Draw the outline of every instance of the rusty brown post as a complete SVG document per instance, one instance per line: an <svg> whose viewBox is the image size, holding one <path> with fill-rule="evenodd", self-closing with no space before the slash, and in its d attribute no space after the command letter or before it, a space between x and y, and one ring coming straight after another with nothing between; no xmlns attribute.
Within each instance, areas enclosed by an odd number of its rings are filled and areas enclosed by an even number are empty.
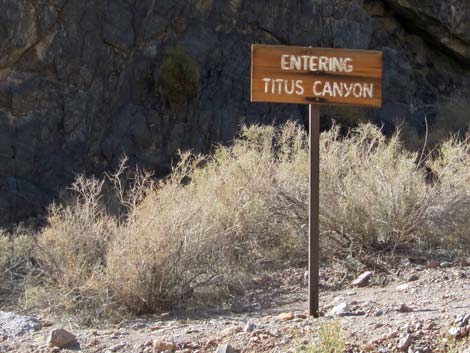
<svg viewBox="0 0 470 353"><path fill-rule="evenodd" d="M320 253L319 246L319 168L320 158L319 154L320 132L320 106L315 104L309 104L309 122L310 154L310 189L309 222L309 252L308 265L309 281L308 285L309 289L309 316L319 317L319 257Z"/></svg>

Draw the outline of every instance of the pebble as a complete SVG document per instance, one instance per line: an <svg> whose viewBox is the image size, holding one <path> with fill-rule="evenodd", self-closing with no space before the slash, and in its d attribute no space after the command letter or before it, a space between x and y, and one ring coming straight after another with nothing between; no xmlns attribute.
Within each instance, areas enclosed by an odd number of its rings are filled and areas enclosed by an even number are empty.
<svg viewBox="0 0 470 353"><path fill-rule="evenodd" d="M384 314L383 310L377 310L373 315L376 317L382 316Z"/></svg>
<svg viewBox="0 0 470 353"><path fill-rule="evenodd" d="M116 352L122 349L127 346L127 342L122 342L113 346L108 349L109 352Z"/></svg>
<svg viewBox="0 0 470 353"><path fill-rule="evenodd" d="M410 287L410 285L408 284L403 284L398 286L397 285L396 290L400 291L404 291L409 289Z"/></svg>
<svg viewBox="0 0 470 353"><path fill-rule="evenodd" d="M175 344L155 339L152 343L153 348L159 351L171 351L175 350L176 347Z"/></svg>
<svg viewBox="0 0 470 353"><path fill-rule="evenodd" d="M215 352L216 353L239 353L241 352L237 349L228 344L220 344L217 348Z"/></svg>
<svg viewBox="0 0 470 353"><path fill-rule="evenodd" d="M438 265L442 268L448 268L452 267L453 264L450 262L445 261L443 262L442 262Z"/></svg>
<svg viewBox="0 0 470 353"><path fill-rule="evenodd" d="M363 273L357 278L352 282L353 285L359 287L364 287L368 285L370 279L373 274L373 272L371 271L367 271Z"/></svg>
<svg viewBox="0 0 470 353"><path fill-rule="evenodd" d="M411 274L408 278L408 281L411 282L419 280L419 276L415 274Z"/></svg>
<svg viewBox="0 0 470 353"><path fill-rule="evenodd" d="M245 325L244 330L244 332L249 333L254 331L256 327L257 326L253 323L249 322Z"/></svg>
<svg viewBox="0 0 470 353"><path fill-rule="evenodd" d="M398 344L397 349L403 351L407 351L408 349L411 345L413 339L411 335L409 334L407 334L401 338Z"/></svg>
<svg viewBox="0 0 470 353"><path fill-rule="evenodd" d="M448 330L448 334L453 337L456 338L460 337L461 333L461 328L457 327L452 327Z"/></svg>
<svg viewBox="0 0 470 353"><path fill-rule="evenodd" d="M282 313L278 315L278 319L283 321L287 321L292 320L296 317L295 316L292 312L287 312L289 313Z"/></svg>

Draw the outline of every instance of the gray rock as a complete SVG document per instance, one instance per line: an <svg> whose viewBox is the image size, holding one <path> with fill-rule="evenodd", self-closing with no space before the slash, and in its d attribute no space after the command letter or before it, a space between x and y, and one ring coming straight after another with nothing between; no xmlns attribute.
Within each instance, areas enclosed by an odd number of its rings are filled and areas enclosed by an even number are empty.
<svg viewBox="0 0 470 353"><path fill-rule="evenodd" d="M331 311L331 315L336 316L345 316L351 313L351 309L347 303L343 302L335 306Z"/></svg>
<svg viewBox="0 0 470 353"><path fill-rule="evenodd" d="M6 312L0 311L0 336L15 337L24 335L28 333L32 333L41 330L42 328L40 321L38 319L31 317L18 315L14 313L10 312Z"/></svg>
<svg viewBox="0 0 470 353"><path fill-rule="evenodd" d="M413 341L413 337L409 334L407 334L401 338L398 344L397 349L403 351L407 351L408 349L411 345Z"/></svg>
<svg viewBox="0 0 470 353"><path fill-rule="evenodd" d="M249 322L245 325L244 330L244 332L249 333L254 331L256 327L257 326L253 323Z"/></svg>
<svg viewBox="0 0 470 353"><path fill-rule="evenodd" d="M352 282L352 283L354 286L363 287L368 285L369 281L369 280L373 274L373 272L371 271L367 271L363 273L359 276L359 277Z"/></svg>
<svg viewBox="0 0 470 353"><path fill-rule="evenodd" d="M416 281L419 280L419 276L415 274L411 274L408 278L407 280L410 282Z"/></svg>
<svg viewBox="0 0 470 353"><path fill-rule="evenodd" d="M227 344L220 344L217 348L215 352L216 353L240 353L240 350L233 348L231 345Z"/></svg>
<svg viewBox="0 0 470 353"><path fill-rule="evenodd" d="M76 336L70 332L66 330L61 328L56 328L58 329L53 329L50 333L47 340L47 344L52 347L56 347L63 348L74 346L78 344L77 339L76 341Z"/></svg>
<svg viewBox="0 0 470 353"><path fill-rule="evenodd" d="M445 262L441 262L440 265L441 268L449 268L453 266L454 265L450 262L444 261Z"/></svg>
<svg viewBox="0 0 470 353"><path fill-rule="evenodd" d="M127 346L129 344L126 342L122 342L113 346L108 349L109 352L117 352L121 350Z"/></svg>

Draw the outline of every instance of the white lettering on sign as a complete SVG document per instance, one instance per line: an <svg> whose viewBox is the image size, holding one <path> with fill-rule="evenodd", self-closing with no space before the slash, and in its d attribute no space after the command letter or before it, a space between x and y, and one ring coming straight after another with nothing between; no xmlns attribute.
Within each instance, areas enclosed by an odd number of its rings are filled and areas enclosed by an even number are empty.
<svg viewBox="0 0 470 353"><path fill-rule="evenodd" d="M348 73L353 72L354 68L352 58L345 57L312 56L304 55L281 55L281 70L291 70L317 72L329 72ZM374 83L368 83L334 82L317 80L307 92L311 91L315 97L323 97L327 98L332 97L341 97L346 98L350 97L368 99L374 99ZM302 80L298 80L271 78L263 78L264 84L264 94L282 95L282 94L302 96L306 91Z"/></svg>
<svg viewBox="0 0 470 353"><path fill-rule="evenodd" d="M348 73L353 72L354 68L353 65L353 61L351 58L319 56L295 55L281 55L281 70L288 70L307 71L316 72L344 72Z"/></svg>
<svg viewBox="0 0 470 353"><path fill-rule="evenodd" d="M374 90L374 84L370 83L356 83L334 82L332 83L328 81L325 82L321 81L316 81L313 85L313 92L314 96L319 97L352 97L359 98L372 99Z"/></svg>
<svg viewBox="0 0 470 353"><path fill-rule="evenodd" d="M288 80L280 79L264 78L264 93L278 94L278 95L286 93L290 95L295 94L300 96L304 94L305 92L302 80Z"/></svg>
<svg viewBox="0 0 470 353"><path fill-rule="evenodd" d="M336 82L322 81L318 80L313 83L312 92L315 97L342 97L346 98L350 97L359 98L372 99L374 95L374 84L370 83L356 83ZM264 93L269 93L278 95L285 94L291 95L295 94L300 96L305 93L304 84L302 80L290 80L265 78L262 80L265 82Z"/></svg>

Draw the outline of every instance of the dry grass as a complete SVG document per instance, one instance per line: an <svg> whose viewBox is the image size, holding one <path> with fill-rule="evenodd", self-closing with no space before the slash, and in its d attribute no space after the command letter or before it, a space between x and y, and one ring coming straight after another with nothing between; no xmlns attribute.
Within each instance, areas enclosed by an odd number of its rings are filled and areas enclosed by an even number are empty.
<svg viewBox="0 0 470 353"><path fill-rule="evenodd" d="M124 164L107 182L116 195L111 212L103 181L80 177L74 185L75 201L69 205L51 207L49 225L38 234L34 257L41 275L29 283L25 296L29 305L92 314L96 319L108 313L110 307L136 314L213 303L240 291L251 273L283 264L302 264L306 262L309 157L306 131L291 122L281 128L253 126L242 130L239 137L231 147L218 147L211 158L182 152L181 159L167 179L158 182L142 171L131 173ZM338 126L321 135L321 242L328 261L363 262L363 256L380 253L391 254L412 249L467 249L468 245L468 215L470 204L470 142L452 139L443 144L436 154L425 163L417 163L418 155L405 151L398 135L388 139L374 126L365 124L343 137ZM429 181L429 169L434 173L434 182Z"/></svg>
<svg viewBox="0 0 470 353"><path fill-rule="evenodd" d="M321 323L318 333L318 339L310 342L310 338L295 332L294 336L297 342L295 350L298 353L342 353L346 352L346 342L344 332L340 324L336 321L329 321Z"/></svg>

